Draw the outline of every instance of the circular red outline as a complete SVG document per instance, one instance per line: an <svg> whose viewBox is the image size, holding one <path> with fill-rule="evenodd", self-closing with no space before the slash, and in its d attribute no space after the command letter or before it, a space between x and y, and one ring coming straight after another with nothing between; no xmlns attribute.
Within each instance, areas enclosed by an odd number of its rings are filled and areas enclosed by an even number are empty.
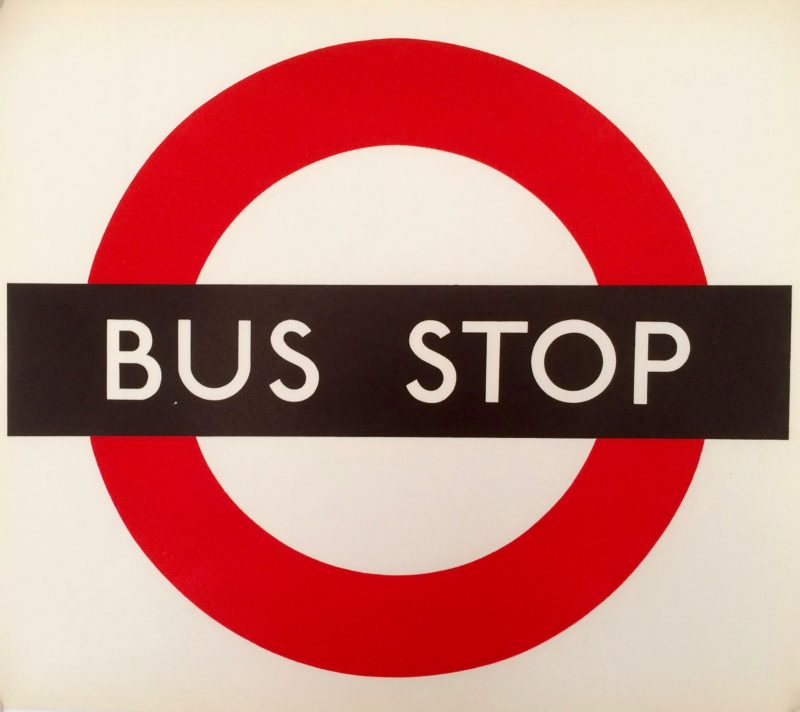
<svg viewBox="0 0 800 712"><path fill-rule="evenodd" d="M450 151L490 165L533 192L560 218L583 250L600 284L706 284L691 235L675 202L648 162L612 123L569 90L528 68L483 52L438 42L392 39L344 44L304 54L262 70L227 89L194 112L171 133L145 163L118 204L95 257L90 283L194 283L211 249L238 213L273 183L308 164L342 152L377 145L411 145ZM452 672L499 661L535 646L579 620L615 590L639 564L667 526L687 490L698 461L703 440L598 440L572 486L545 516L509 545L468 564L437 572L403 576L368 574L328 565L289 548L250 520L225 493L207 466L194 437L92 437L95 455L109 492L127 527L149 558L184 595L226 627L274 653L321 668L362 675L413 676Z"/></svg>

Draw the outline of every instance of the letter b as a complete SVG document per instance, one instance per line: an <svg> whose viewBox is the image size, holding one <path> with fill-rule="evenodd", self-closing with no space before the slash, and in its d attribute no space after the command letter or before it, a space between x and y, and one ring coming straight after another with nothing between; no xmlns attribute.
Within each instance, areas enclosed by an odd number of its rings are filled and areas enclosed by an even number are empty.
<svg viewBox="0 0 800 712"><path fill-rule="evenodd" d="M149 353L153 345L152 333L144 323L136 320L127 320L107 319L107 400L144 400L155 394L160 387L162 375L160 366ZM146 370L147 380L142 387L129 388L120 386L120 368L121 364L138 364ZM137 347L131 351L122 351L120 344L120 334L124 331L134 333L139 339Z"/></svg>

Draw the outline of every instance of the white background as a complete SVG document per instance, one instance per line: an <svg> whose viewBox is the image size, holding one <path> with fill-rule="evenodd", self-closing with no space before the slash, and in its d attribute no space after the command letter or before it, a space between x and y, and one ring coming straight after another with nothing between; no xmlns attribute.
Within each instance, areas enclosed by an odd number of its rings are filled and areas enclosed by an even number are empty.
<svg viewBox="0 0 800 712"><path fill-rule="evenodd" d="M800 281L800 92L800 7L790 2L441 3L392 5L377 3L131 2L8 0L0 10L0 274L4 282L85 282L98 241L120 196L150 152L182 118L221 90L258 69L307 50L351 40L401 36L444 40L492 52L541 71L576 92L610 118L645 154L674 194L695 237L710 284L796 284ZM276 656L239 638L193 607L156 571L129 536L106 493L86 438L0 439L0 699L7 707L125 710L670 710L784 712L800 705L800 491L797 427L789 442L708 442L686 501L651 554L614 595L573 627L530 652L491 666L451 675L412 679L361 678L318 670ZM522 188L484 166L439 152L393 147L360 151L323 161L284 180L257 199L232 225L202 272L204 282L592 283L591 272L563 226ZM323 560L363 570L407 573L455 565L489 552L529 527L567 488L591 445L590 441L392 441L205 438L201 445L221 483L247 513L286 542Z"/></svg>

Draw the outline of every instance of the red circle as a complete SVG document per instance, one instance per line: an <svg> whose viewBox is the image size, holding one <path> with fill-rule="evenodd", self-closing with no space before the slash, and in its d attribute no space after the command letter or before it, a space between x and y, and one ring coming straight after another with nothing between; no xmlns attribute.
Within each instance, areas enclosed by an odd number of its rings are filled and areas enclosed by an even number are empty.
<svg viewBox="0 0 800 712"><path fill-rule="evenodd" d="M308 164L342 152L370 146L397 144L434 148L466 156L496 168L534 193L560 218L584 252L600 284L706 284L702 267L681 212L651 166L611 122L570 91L532 70L487 53L437 42L391 39L344 44L301 55L258 72L216 96L178 126L144 164L118 205L96 254L89 281L93 283L194 283L211 249L238 213L273 183ZM702 446L702 440L598 440L573 485L545 516L510 544L469 564L431 573L395 576L362 573L328 565L289 548L250 520L225 493L208 467L194 437L92 437L95 456L111 496L129 530L149 558L182 593L220 623L257 644L283 656L326 669L362 675L412 676L452 672L499 661L535 646L579 620L612 593L640 563L668 525L689 486Z"/></svg>

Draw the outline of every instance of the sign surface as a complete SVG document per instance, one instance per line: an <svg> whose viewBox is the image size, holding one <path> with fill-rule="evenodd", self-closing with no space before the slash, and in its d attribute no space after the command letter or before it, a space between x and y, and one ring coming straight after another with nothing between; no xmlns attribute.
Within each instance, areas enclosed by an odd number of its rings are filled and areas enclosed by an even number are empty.
<svg viewBox="0 0 800 712"><path fill-rule="evenodd" d="M94 458L114 507L141 550L179 592L187 621L209 614L218 640L259 652L255 666L303 664L364 680L352 693L335 692L317 676L321 699L338 695L342 703L394 695L387 679L458 673L454 690L487 665L502 670L517 655L531 671L547 669L534 652L569 634L581 645L575 626L626 581L667 529L689 488L707 438L721 439L717 472L741 463L741 441L754 440L778 455L768 477L788 478L794 456L790 411L791 292L797 265L766 280L747 263L729 279L706 279L720 272L651 164L609 119L564 86L516 61L439 39L369 39L302 52L252 73L191 111L150 155L123 194L97 246L86 286L67 276L27 278L19 260L10 262L7 311L9 473L26 472L15 453L48 436L90 437ZM206 454L222 445L233 468L245 472L248 447L233 435L289 438L322 453L319 437L375 438L386 451L424 452L420 436L440 450L477 437L475 469L492 475L502 464L497 438L593 438L578 472L527 525L481 552L394 574L344 564L286 539L239 497ZM559 279L520 279L510 267L477 281L454 263L439 286L416 263L434 256L435 229L402 236L412 246L407 258L386 266L390 278L336 278L323 260L310 280L297 268L292 276L196 285L251 209L314 169L342 156L402 148L468 158L546 209L581 250L599 286L584 286L585 274L567 269ZM508 678L508 699L536 705L555 697ZM27 700L24 663L10 679L11 693ZM332 486L346 479L340 460L322 463ZM313 262L324 235L314 234L300 255ZM437 456L420 468L432 480L444 469ZM466 253L481 236L466 228L460 237ZM21 570L11 552L0 559L10 573ZM287 232L289 246L304 232L294 223ZM281 459L270 454L261 467L274 471ZM63 461L63 477L86 466ZM786 579L795 593L799 579L795 567ZM27 639L24 626L10 636L18 643ZM96 705L67 695L70 706ZM16 551L20 527L8 539ZM632 588L619 604L628 611ZM633 704L622 694L614 708ZM257 682L246 704L258 701ZM772 252L779 268L787 255ZM404 204L399 192L384 197Z"/></svg>

